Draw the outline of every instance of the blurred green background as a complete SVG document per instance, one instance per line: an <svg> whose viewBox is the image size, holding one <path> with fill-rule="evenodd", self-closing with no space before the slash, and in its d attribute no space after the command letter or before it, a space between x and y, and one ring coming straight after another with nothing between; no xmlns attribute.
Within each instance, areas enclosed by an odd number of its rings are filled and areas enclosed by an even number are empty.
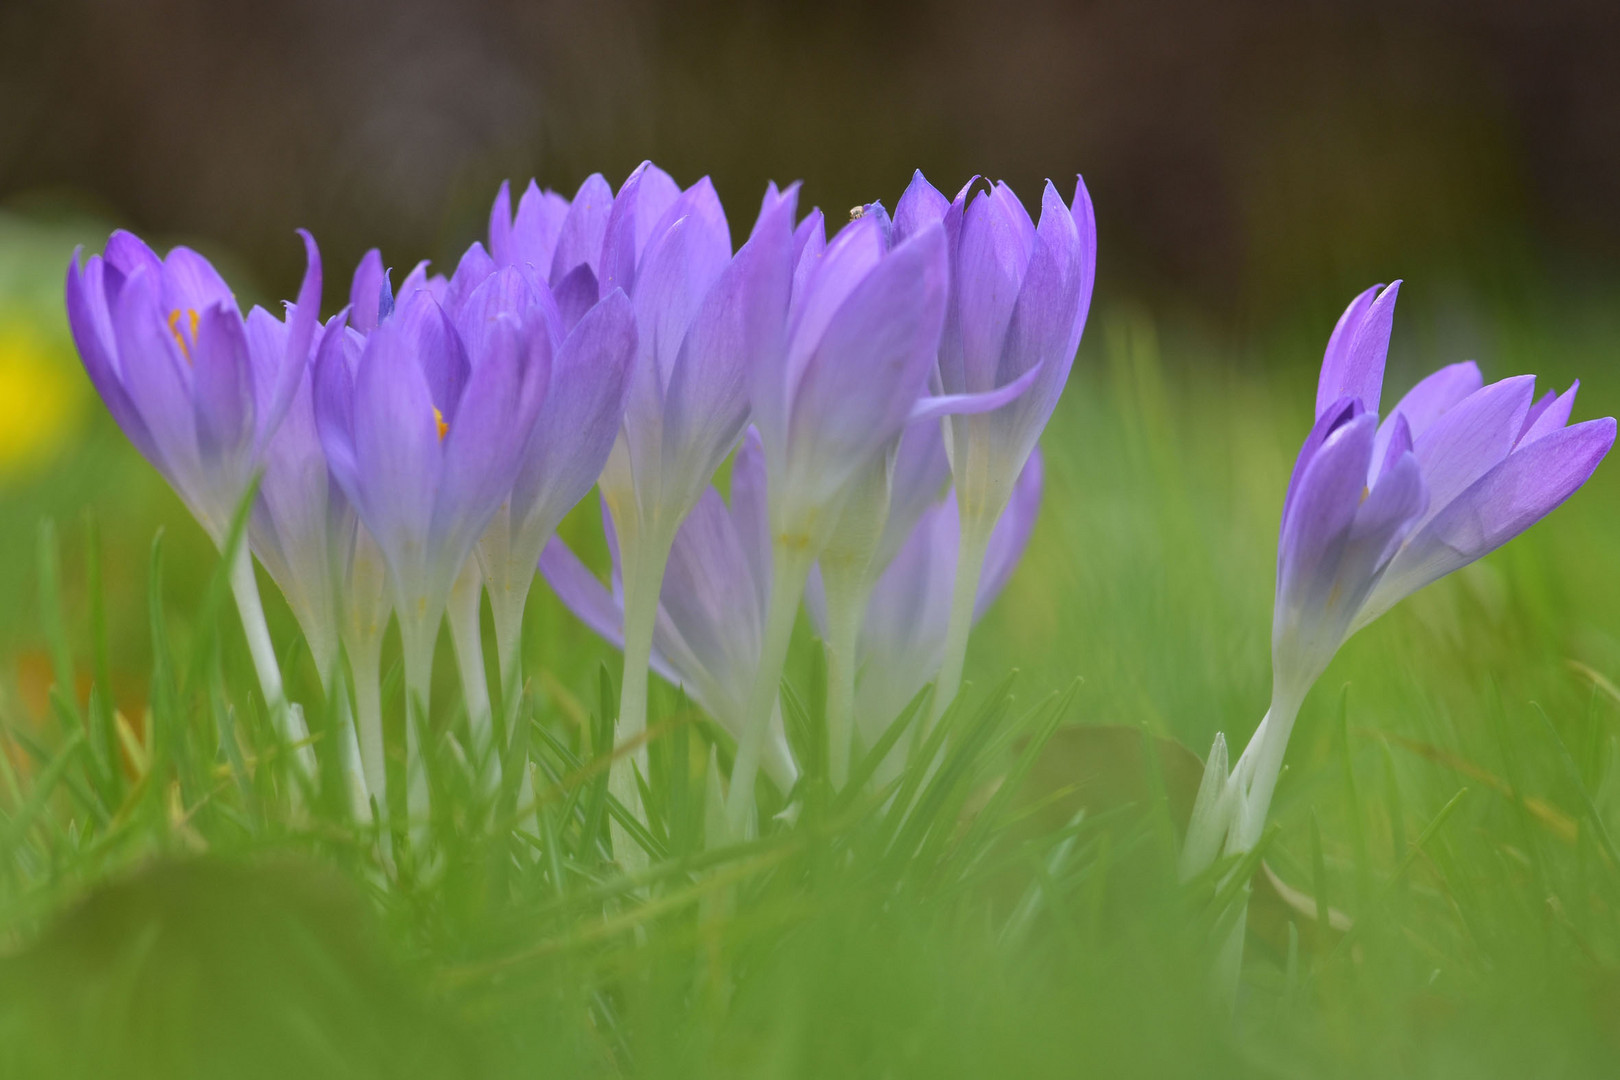
<svg viewBox="0 0 1620 1080"><path fill-rule="evenodd" d="M197 610L217 556L160 478L123 439L84 381L61 318L60 282L71 251L121 225L214 257L247 301L290 295L302 266L293 227L310 226L327 257L329 313L361 251L378 244L393 266L450 258L480 234L497 183L530 177L569 192L594 169L615 183L647 156L687 183L711 173L740 234L767 179L804 179L807 199L832 209L897 196L916 166L945 189L976 173L1007 179L1033 206L1041 179L1084 173L1099 208L1099 291L1073 380L1047 434L1048 494L1026 561L975 636L967 674L981 692L1016 667L1022 706L1079 681L1068 721L1137 726L1204 751L1218 729L1242 743L1265 708L1276 523L1326 335L1343 303L1371 282L1404 277L1385 400L1440 364L1475 357L1491 378L1531 370L1560 386L1581 377L1580 419L1620 408L1620 9L1601 3L1098 2L696 3L412 0L225 5L189 0L119 4L25 0L0 6L0 723L47 747L58 741L39 524L56 522L69 659L80 674L94 669L87 521L98 529L112 698L141 727L155 655L148 591L152 537L164 529L163 628L178 656L215 633L233 689L252 686L238 629ZM713 932L657 923L618 943L580 945L547 900L463 867L434 893L399 892L308 838L235 835L179 812L151 826L157 840L83 852L72 802L54 797L40 865L0 883L0 1032L41 1031L172 1067L209 1027L263 1020L234 1048L277 1076L276 1046L335 1075L392 1074L795 1076L876 1075L1612 1075L1620 1026L1620 871L1606 838L1620 832L1615 681L1620 681L1620 476L1610 462L1572 502L1511 547L1419 594L1348 645L1305 706L1275 807L1277 872L1371 925L1351 953L1257 933L1236 1021L1209 1006L1173 889L1142 892L1103 853L1063 882L1062 918L1016 949L934 896L874 899L862 886L782 895ZM595 701L598 664L614 657L538 589L526 643L549 721L566 731ZM564 529L603 566L593 505ZM697 994L686 977L724 957L738 977ZM48 769L11 739L7 753L25 787ZM290 615L265 582L278 644L296 640ZM317 680L293 651L293 696L318 700ZM437 704L453 709L456 679L442 649ZM289 852L342 865L336 874L278 860ZM801 640L789 677L805 681L809 642ZM1466 786L1441 833L1424 828ZM1109 765L1059 757L1057 775ZM471 841L467 863L505 858ZM79 1074L109 1074L88 1049Z"/></svg>

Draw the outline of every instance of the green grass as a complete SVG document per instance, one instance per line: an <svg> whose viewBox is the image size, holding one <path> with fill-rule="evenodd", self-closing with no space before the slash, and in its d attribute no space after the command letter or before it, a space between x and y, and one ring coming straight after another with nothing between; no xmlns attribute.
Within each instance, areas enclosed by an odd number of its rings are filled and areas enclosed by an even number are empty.
<svg viewBox="0 0 1620 1080"><path fill-rule="evenodd" d="M1046 440L1049 490L1027 559L974 638L967 691L938 770L908 770L902 800L834 796L812 777L800 813L747 845L707 849L709 728L667 687L653 694L652 866L628 880L609 861L601 702L614 700L618 661L539 588L529 614L522 730L537 762L537 805L480 801L441 752L429 854L382 866L333 791L305 792L300 813L207 540L100 412L48 468L7 481L0 544L0 716L8 752L0 758L0 1075L847 1077L1236 1076L1612 1076L1620 1056L1620 787L1614 776L1620 672L1620 473L1610 464L1571 503L1505 550L1414 597L1347 646L1306 703L1279 788L1265 861L1304 896L1295 908L1256 897L1241 991L1230 1013L1210 993L1215 879L1179 886L1174 871L1177 819L1196 774L1173 739L1202 755L1219 729L1239 748L1265 709L1275 534L1282 490L1311 402L1315 335L1257 345L1251 357L1225 357L1120 305L1103 306ZM1580 417L1615 410L1608 355L1620 332L1594 305L1471 322L1488 373L1586 374ZM1409 288L1386 398L1457 354ZM292 689L319 733L329 714L289 614L263 581ZM810 740L819 725L816 652L802 625L789 671L792 726ZM456 723L455 669L441 648L433 712L440 725ZM583 507L564 530L602 565L594 505Z"/></svg>

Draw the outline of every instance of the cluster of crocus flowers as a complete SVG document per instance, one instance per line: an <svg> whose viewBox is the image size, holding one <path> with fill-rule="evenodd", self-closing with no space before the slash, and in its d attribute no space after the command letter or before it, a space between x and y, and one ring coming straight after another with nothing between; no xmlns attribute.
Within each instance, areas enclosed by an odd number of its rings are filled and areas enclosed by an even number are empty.
<svg viewBox="0 0 1620 1080"><path fill-rule="evenodd" d="M1536 396L1534 376L1516 376L1486 385L1472 361L1441 368L1418 383L1381 420L1379 408L1398 283L1368 290L1353 300L1330 336L1320 375L1314 423L1298 456L1283 502L1272 635L1273 684L1271 706L1242 754L1229 770L1224 737L1216 737L1181 854L1183 875L1197 874L1221 856L1248 852L1259 842L1294 721L1306 694L1347 638L1412 593L1507 543L1556 508L1585 482L1615 442L1616 422L1611 417L1569 424L1577 386ZM1236 953L1228 953L1228 972L1236 974Z"/></svg>
<svg viewBox="0 0 1620 1080"><path fill-rule="evenodd" d="M783 733L777 691L794 622L806 600L829 650L831 762L841 784L853 746L872 743L904 703L938 674L934 719L957 692L969 626L1005 582L1030 532L1042 484L1035 442L1065 384L1089 305L1096 249L1091 205L1082 184L1067 204L1048 183L1038 224L1005 185L969 185L949 201L918 175L890 215L879 202L860 207L831 238L819 210L799 216L797 187L768 188L746 242L734 252L726 213L707 179L684 189L649 162L615 190L593 175L571 200L530 184L515 205L504 185L492 208L487 245L473 244L447 277L418 264L396 287L379 251L356 268L346 307L322 323L320 261L308 237L310 270L284 320L256 308L243 318L229 289L204 259L183 247L162 259L125 232L68 274L69 319L90 377L133 443L159 468L217 543L251 496L246 539L231 576L266 698L307 760L307 732L285 696L255 587L249 549L286 595L327 687L353 715L339 742L361 810L388 807L379 666L387 624L399 626L407 694L405 803L415 819L428 810L420 750L436 636L448 621L467 710L466 757L484 784L496 783L505 746L486 682L479 607L488 595L504 700L522 683L521 622L538 566L569 608L625 652L617 735L633 741L645 730L649 670L681 685L738 742L729 801L734 835L750 828L757 770L788 791L800 773ZM611 591L552 537L561 519L598 486L614 561ZM616 759L611 790L636 813L639 753ZM710 485L733 456L729 503Z"/></svg>

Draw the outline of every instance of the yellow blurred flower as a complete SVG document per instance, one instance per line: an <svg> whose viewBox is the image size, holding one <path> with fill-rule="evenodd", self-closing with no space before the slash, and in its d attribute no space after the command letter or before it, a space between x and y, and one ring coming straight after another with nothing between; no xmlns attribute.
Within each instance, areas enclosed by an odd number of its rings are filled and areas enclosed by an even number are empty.
<svg viewBox="0 0 1620 1080"><path fill-rule="evenodd" d="M23 315L0 313L0 477L10 478L48 459L76 428L83 409L86 385L68 345Z"/></svg>

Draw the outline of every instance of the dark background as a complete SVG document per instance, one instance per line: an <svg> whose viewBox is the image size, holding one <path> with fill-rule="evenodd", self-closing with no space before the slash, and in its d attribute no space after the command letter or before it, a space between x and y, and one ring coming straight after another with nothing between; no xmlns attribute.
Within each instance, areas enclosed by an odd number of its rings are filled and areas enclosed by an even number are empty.
<svg viewBox="0 0 1620 1080"><path fill-rule="evenodd" d="M1229 330L1269 326L1289 312L1321 322L1365 284L1398 276L1455 282L1487 299L1529 288L1606 282L1620 261L1620 3L1573 0L1420 0L1416 2L1107 0L1094 3L804 0L767 5L646 0L292 0L288 3L7 1L0 8L0 203L35 214L82 209L165 238L203 238L206 249L233 253L271 293L291 295L302 258L290 230L310 226L341 279L366 247L380 244L395 265L448 256L479 234L498 180L532 176L567 193L595 169L616 185L643 156L656 159L684 183L711 173L741 234L767 179L805 179L807 197L835 211L877 197L891 204L916 166L947 190L976 172L1008 180L1033 207L1041 178L1085 173L1100 211L1102 294L1133 297Z"/></svg>

